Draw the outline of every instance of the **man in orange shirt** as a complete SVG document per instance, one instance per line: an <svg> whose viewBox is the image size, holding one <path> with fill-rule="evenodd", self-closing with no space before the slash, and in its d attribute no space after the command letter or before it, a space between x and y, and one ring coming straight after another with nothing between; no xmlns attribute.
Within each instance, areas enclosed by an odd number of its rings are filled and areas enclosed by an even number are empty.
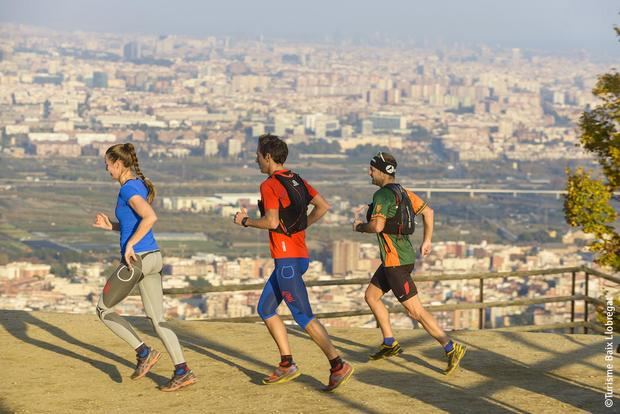
<svg viewBox="0 0 620 414"><path fill-rule="evenodd" d="M296 378L301 374L293 359L288 340L286 327L277 313L277 308L284 299L298 325L304 329L325 354L331 365L329 381L324 390L332 391L347 382L353 373L353 367L339 356L322 324L315 318L308 300L308 295L302 276L307 270L309 263L308 249L305 243L305 229L319 220L329 209L328 203L315 189L299 176L283 166L289 152L286 143L276 136L267 134L259 138L256 160L261 172L269 176L260 186L261 198L259 205L262 217L258 219L250 219L244 208L235 214L234 221L238 225L268 230L271 254L275 261L275 269L265 285L258 304L258 312L276 343L281 356L281 362L272 374L263 380L264 384L284 383ZM308 204L314 205L311 213L307 214Z"/></svg>

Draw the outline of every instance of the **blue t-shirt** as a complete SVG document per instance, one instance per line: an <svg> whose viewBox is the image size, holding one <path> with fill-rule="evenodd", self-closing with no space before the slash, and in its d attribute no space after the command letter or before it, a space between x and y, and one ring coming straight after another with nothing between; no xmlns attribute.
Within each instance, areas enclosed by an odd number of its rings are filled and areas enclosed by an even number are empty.
<svg viewBox="0 0 620 414"><path fill-rule="evenodd" d="M130 179L123 184L120 189L115 210L115 215L119 222L121 255L124 255L126 246L128 241L139 225L141 218L130 206L129 201L133 196L138 195L146 200L148 195L148 189L142 180L138 179ZM152 230L149 231L134 247L135 253L157 250L159 249L154 237Z"/></svg>

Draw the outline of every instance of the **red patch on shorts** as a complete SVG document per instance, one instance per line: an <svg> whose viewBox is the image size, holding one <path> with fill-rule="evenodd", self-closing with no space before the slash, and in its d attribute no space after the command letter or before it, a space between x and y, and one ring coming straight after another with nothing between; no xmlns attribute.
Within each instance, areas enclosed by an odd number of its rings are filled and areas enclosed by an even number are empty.
<svg viewBox="0 0 620 414"><path fill-rule="evenodd" d="M410 287L409 286L408 281L405 281L404 285L405 295L408 295L410 291Z"/></svg>
<svg viewBox="0 0 620 414"><path fill-rule="evenodd" d="M109 282L107 283L106 283L103 289L103 293L105 294L109 291L111 286Z"/></svg>
<svg viewBox="0 0 620 414"><path fill-rule="evenodd" d="M292 295L289 291L282 291L283 298L284 298L287 303L295 302L294 301L294 299Z"/></svg>

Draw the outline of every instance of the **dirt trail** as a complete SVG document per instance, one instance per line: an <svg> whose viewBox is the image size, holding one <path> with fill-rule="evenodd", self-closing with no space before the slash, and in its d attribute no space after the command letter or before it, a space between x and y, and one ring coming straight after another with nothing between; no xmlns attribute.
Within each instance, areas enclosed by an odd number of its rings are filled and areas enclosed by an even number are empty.
<svg viewBox="0 0 620 414"><path fill-rule="evenodd" d="M172 372L172 364L166 354L146 378L136 381L129 379L135 361L133 351L109 331L95 316L33 312L0 311L0 365L3 379L0 383L0 412L21 413L325 413L418 413L437 412L488 413L529 412L537 413L612 412L603 406L603 389L605 382L604 340L601 336L475 331L454 333L454 337L470 347L461 369L448 378L441 373L446 363L442 349L421 330L402 330L395 333L405 351L399 358L369 362L367 355L380 341L379 331L367 329L329 329L335 344L356 369L353 379L339 393L327 394L319 390L328 377L328 362L305 334L295 329L289 331L294 356L302 371L302 376L294 382L271 386L260 385L260 379L271 370L279 358L271 338L262 324L171 322L182 341L188 362L199 377L199 383L185 390L168 394L157 391L156 386L165 382ZM134 318L137 327L147 343L164 350L144 319Z"/></svg>

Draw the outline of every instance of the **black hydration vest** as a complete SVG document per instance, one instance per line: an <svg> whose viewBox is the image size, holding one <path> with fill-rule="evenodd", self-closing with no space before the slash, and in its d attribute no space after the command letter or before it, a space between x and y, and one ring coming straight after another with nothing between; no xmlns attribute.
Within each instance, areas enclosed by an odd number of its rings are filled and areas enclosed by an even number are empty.
<svg viewBox="0 0 620 414"><path fill-rule="evenodd" d="M414 218L415 216L411 202L406 191L401 185L394 183L391 183L384 186L390 190L395 194L397 209L395 214L392 218L387 218L382 233L388 234L407 235L413 234L415 230L415 223ZM368 209L366 218L368 222L371 220L372 212L374 208L374 203L370 203Z"/></svg>
<svg viewBox="0 0 620 414"><path fill-rule="evenodd" d="M311 200L310 195L302 179L298 174L289 171L283 174L274 174L273 176L283 185L287 192L291 204L285 208L279 200L279 215L280 225L275 229L269 231L285 234L290 237L293 234L307 229L307 210ZM262 200L259 200L258 205L262 218L266 214Z"/></svg>

